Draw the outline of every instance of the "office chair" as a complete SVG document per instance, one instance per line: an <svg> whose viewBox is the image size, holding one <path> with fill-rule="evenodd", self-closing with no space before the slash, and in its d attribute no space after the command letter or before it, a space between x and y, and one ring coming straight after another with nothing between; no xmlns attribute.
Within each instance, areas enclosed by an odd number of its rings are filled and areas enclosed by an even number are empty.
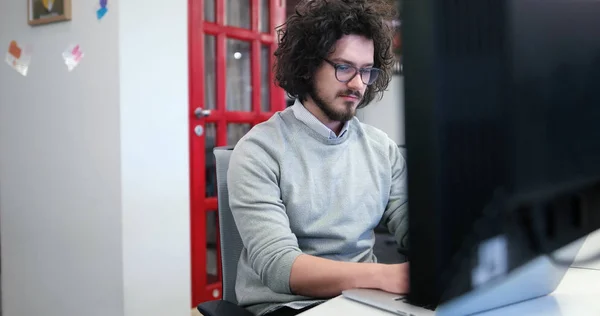
<svg viewBox="0 0 600 316"><path fill-rule="evenodd" d="M235 291L235 287L237 271L237 265L243 248L243 244L230 209L227 185L227 173L231 154L233 150L231 146L214 148L214 153L216 161L216 171L219 225L220 243L223 281L222 279L222 286L223 300L218 300L205 302L198 305L197 308L204 316L253 316L253 314L238 305Z"/></svg>

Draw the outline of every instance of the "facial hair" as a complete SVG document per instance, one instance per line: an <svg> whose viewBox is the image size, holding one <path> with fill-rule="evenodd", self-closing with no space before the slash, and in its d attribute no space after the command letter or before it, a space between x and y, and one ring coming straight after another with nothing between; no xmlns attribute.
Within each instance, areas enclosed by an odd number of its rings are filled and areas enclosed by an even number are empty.
<svg viewBox="0 0 600 316"><path fill-rule="evenodd" d="M315 104L319 107L328 118L333 121L345 122L351 120L355 115L355 108L354 110L355 103L350 101L345 101L346 108L340 111L335 109L333 105L324 100L319 94L313 86L312 92L311 91L310 95ZM335 97L344 96L356 96L358 99L358 103L363 98L359 91L347 90L338 93Z"/></svg>

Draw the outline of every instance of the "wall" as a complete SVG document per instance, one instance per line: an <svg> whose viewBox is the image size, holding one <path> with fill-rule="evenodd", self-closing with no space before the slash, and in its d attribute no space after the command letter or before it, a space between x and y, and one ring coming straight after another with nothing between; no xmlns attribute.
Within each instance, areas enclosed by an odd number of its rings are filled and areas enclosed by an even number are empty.
<svg viewBox="0 0 600 316"><path fill-rule="evenodd" d="M166 6L164 1L129 0L120 2L119 28L121 164L122 189L125 302L125 316L168 315L189 315L191 303L189 193L188 78L187 0L170 0Z"/></svg>
<svg viewBox="0 0 600 316"><path fill-rule="evenodd" d="M26 23L26 1L1 1L0 6L0 46L3 59L10 40L33 44L34 53L28 76L23 78L4 63L0 64L0 196L2 256L2 297L5 316L30 315L72 315L75 310L84 306L101 306L106 314L123 315L123 295L121 219L121 203L119 131L118 24L113 13L101 24L79 17L89 14L89 9L74 4L74 22L31 28ZM81 44L86 54L81 65L71 73L67 72L61 53L71 41Z"/></svg>
<svg viewBox="0 0 600 316"><path fill-rule="evenodd" d="M385 132L399 145L404 145L405 141L404 126L404 77L399 75L394 75L389 85L387 90L380 101L375 100L366 107L358 111L357 117L364 123L377 127Z"/></svg>
<svg viewBox="0 0 600 316"><path fill-rule="evenodd" d="M111 1L108 15L100 22L95 19L95 1L73 1L73 21L36 27L26 25L26 1L0 1L0 44L2 59L10 40L33 44L34 53L29 74L25 78L2 62L0 68L0 216L3 316L37 315L56 316L73 315L184 315L189 313L190 297L189 254L189 209L187 119L187 1L171 1L169 6L129 0L123 3ZM69 74L60 55L70 42L80 44L85 54L81 64Z"/></svg>

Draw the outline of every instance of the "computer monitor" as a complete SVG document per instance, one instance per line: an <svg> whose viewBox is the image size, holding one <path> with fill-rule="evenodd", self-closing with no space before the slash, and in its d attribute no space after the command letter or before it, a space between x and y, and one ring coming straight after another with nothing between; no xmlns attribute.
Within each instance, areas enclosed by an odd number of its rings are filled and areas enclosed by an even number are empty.
<svg viewBox="0 0 600 316"><path fill-rule="evenodd" d="M412 304L437 305L469 293L486 282L507 275L543 254L548 254L600 228L600 2L589 0L402 0L402 23L406 151L408 164L410 293L408 299ZM491 271L475 271L485 255L493 257Z"/></svg>

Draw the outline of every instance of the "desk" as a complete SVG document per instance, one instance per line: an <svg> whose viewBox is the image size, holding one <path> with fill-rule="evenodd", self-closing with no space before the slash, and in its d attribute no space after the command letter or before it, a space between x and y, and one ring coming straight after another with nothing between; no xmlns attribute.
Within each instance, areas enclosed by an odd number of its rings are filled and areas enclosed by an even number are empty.
<svg viewBox="0 0 600 316"><path fill-rule="evenodd" d="M547 296L512 305L487 312L478 314L478 316L534 315L545 316L569 316L573 315L582 316L600 316L600 271L588 269L570 268L566 274L556 291ZM300 314L300 316L328 316L333 315L356 316L393 316L393 314L338 296L318 306Z"/></svg>
<svg viewBox="0 0 600 316"><path fill-rule="evenodd" d="M586 268L600 270L600 259L590 262L581 263L580 261L585 259L591 258L599 253L600 249L600 228L598 230L588 235L573 264L572 263L572 267Z"/></svg>

